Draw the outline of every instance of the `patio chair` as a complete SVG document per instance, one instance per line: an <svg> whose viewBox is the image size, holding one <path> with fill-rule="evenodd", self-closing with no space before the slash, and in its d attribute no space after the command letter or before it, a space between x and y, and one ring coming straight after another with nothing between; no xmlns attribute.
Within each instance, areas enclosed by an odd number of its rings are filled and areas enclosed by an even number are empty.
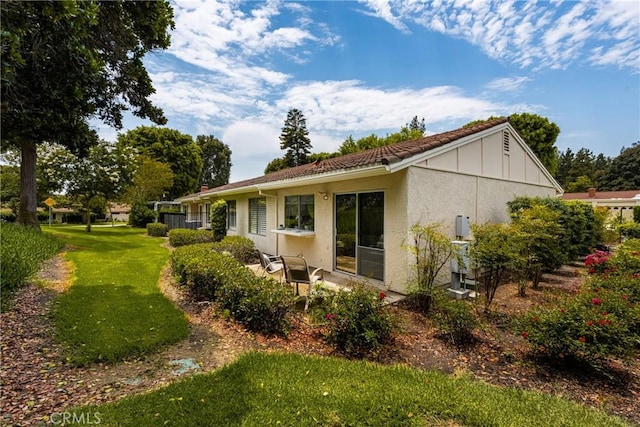
<svg viewBox="0 0 640 427"><path fill-rule="evenodd" d="M278 256L273 256L265 254L258 249L257 251L259 256L260 264L259 270L262 269L262 277L264 277L268 274L272 274L278 272L282 273L283 265Z"/></svg>
<svg viewBox="0 0 640 427"><path fill-rule="evenodd" d="M323 269L318 268L310 272L309 267L305 258L300 256L280 256L281 262L283 266L284 276L286 282L291 285L295 284L295 291L296 295L299 295L299 284L307 284L307 292L305 306L305 312L308 308L312 288L315 283L325 280L324 279Z"/></svg>

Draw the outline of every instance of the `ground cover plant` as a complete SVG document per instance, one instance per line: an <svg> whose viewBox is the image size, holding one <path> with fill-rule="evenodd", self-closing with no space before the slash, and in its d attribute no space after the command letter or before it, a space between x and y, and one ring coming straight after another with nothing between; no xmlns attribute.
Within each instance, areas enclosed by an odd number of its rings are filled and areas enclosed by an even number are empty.
<svg viewBox="0 0 640 427"><path fill-rule="evenodd" d="M0 248L0 290L1 300L0 309L4 311L10 307L13 293L24 284L26 280L36 273L44 261L54 256L62 247L61 242L48 233L43 233L33 228L18 226L12 223L0 223L0 233L2 241Z"/></svg>
<svg viewBox="0 0 640 427"><path fill-rule="evenodd" d="M181 340L189 334L189 327L185 315L170 302L160 291L158 284L159 275L169 256L169 251L160 245L158 240L144 236L142 230L125 227L97 227L89 234L81 228L67 227L56 227L55 231L70 247L65 257L75 265L75 280L69 290L56 300L52 309L56 330L57 339L64 344L68 361L74 364L85 364L97 361L115 362L131 356L145 354L163 345Z"/></svg>
<svg viewBox="0 0 640 427"><path fill-rule="evenodd" d="M194 376L146 394L128 397L112 404L79 408L73 412L99 415L101 425L138 426L170 425L175 426L210 425L240 426L286 425L297 426L322 425L368 425L372 426L403 425L480 425L503 426L525 425L546 426L625 426L624 422L598 411L545 394L492 386L464 375L457 377L434 371L422 371L403 366L382 366L360 361L276 353L247 353L236 362L210 374Z"/></svg>

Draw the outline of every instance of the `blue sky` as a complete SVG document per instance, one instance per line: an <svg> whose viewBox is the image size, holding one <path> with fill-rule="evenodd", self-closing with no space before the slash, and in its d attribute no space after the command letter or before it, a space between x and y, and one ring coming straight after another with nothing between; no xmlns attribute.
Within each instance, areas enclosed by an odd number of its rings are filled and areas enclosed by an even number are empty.
<svg viewBox="0 0 640 427"><path fill-rule="evenodd" d="M306 118L314 152L335 151L348 136L384 135L398 130L415 116L424 117L428 134L454 129L472 120L526 111L547 117L562 129L556 144L560 150L586 148L612 157L640 139L640 1L588 2L435 1L426 3L410 1L217 2L213 1L173 0L176 27L168 51L149 54L144 60L157 92L151 99L166 112L169 127L191 135L214 135L232 148L231 182L261 175L268 161L283 155L278 140L288 110L298 107ZM152 123L128 117L123 131ZM115 141L117 131L99 126L100 136Z"/></svg>

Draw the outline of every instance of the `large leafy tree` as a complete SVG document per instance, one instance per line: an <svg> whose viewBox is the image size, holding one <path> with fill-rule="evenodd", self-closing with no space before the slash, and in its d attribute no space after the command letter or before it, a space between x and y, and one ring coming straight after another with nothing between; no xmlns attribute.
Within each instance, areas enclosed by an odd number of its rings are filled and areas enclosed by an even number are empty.
<svg viewBox="0 0 640 427"><path fill-rule="evenodd" d="M148 51L168 48L170 43L169 28L174 28L172 10L167 1L43 1L35 2L7 0L0 2L2 61L2 103L2 146L13 146L21 151L21 193L18 220L20 224L39 228L36 215L36 177L37 145L47 142L57 142L75 153L83 155L98 141L96 133L89 127L88 119L96 118L111 126L121 129L123 112L130 107L134 115L150 119L162 125L166 120L161 110L151 104L148 97L155 92L141 59Z"/></svg>
<svg viewBox="0 0 640 427"><path fill-rule="evenodd" d="M556 140L561 130L555 123L551 122L546 118L535 114L525 113L520 114L512 114L509 118L510 123L513 125L520 135L534 152L546 168L551 174L555 174L557 169L557 149L555 145Z"/></svg>
<svg viewBox="0 0 640 427"><path fill-rule="evenodd" d="M133 147L141 154L149 158L169 165L174 175L174 182L167 195L170 200L196 191L199 187L201 174L203 166L202 153L201 149L193 140L191 136L173 129L158 127L141 126L119 135L117 145Z"/></svg>
<svg viewBox="0 0 640 427"><path fill-rule="evenodd" d="M311 151L312 146L308 135L308 131L306 125L306 120L303 114L300 110L293 108L288 113L281 134L279 138L281 142L280 147L283 150L287 150L285 156L285 161L289 167L307 164L307 158Z"/></svg>
<svg viewBox="0 0 640 427"><path fill-rule="evenodd" d="M630 147L622 149L619 155L612 160L606 171L603 175L600 189L605 190L617 191L624 190L635 190L640 189L640 140Z"/></svg>
<svg viewBox="0 0 640 427"><path fill-rule="evenodd" d="M161 200L173 185L173 179L174 175L169 165L142 156L138 167L133 177L131 185L127 190L125 198L133 204L140 202L144 203L154 200Z"/></svg>
<svg viewBox="0 0 640 427"><path fill-rule="evenodd" d="M203 135L197 135L196 142L202 151L203 165L202 171L201 184L206 185L210 188L214 188L223 185L228 184L232 165L231 160L231 151L230 147L212 135L207 136Z"/></svg>

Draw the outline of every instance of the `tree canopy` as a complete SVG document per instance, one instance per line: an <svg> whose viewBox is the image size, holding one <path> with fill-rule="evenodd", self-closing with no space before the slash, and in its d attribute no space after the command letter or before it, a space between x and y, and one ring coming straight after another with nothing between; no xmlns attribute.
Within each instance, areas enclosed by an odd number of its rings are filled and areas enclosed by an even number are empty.
<svg viewBox="0 0 640 427"><path fill-rule="evenodd" d="M134 115L161 124L167 122L161 110L153 105L148 99L154 90L142 60L147 51L168 48L170 41L168 30L174 26L172 9L167 1L58 1L51 0L38 2L18 1L0 1L2 60L2 143L21 149L21 194L18 220L20 224L39 227L36 215L36 146L46 141L59 143L75 153L84 154L98 141L96 133L89 127L88 120L96 118L111 126L121 129L123 112L131 107Z"/></svg>
<svg viewBox="0 0 640 427"><path fill-rule="evenodd" d="M210 188L214 188L223 185L228 184L232 165L231 160L231 156L232 152L230 147L212 135L207 136L203 135L197 135L196 142L202 151L203 165L202 171L201 184L206 185Z"/></svg>
<svg viewBox="0 0 640 427"><path fill-rule="evenodd" d="M159 162L168 164L174 175L173 185L167 195L167 199L174 199L194 192L199 189L203 164L201 147L193 141L191 136L169 128L141 126L118 136L118 146L129 146L135 148L139 153Z"/></svg>
<svg viewBox="0 0 640 427"><path fill-rule="evenodd" d="M136 156L129 147L118 148L102 143L91 147L86 156L79 157L60 145L40 146L39 167L42 176L51 190L63 191L77 203L83 207L87 215L87 231L91 231L91 223L90 208L96 205L101 205L102 210L108 200L114 200L122 196L131 183L133 174L136 168Z"/></svg>
<svg viewBox="0 0 640 427"><path fill-rule="evenodd" d="M637 141L630 147L622 149L619 155L612 160L611 163L603 175L601 184L599 189L604 190L616 191L623 190L635 190L640 189L640 141Z"/></svg>

